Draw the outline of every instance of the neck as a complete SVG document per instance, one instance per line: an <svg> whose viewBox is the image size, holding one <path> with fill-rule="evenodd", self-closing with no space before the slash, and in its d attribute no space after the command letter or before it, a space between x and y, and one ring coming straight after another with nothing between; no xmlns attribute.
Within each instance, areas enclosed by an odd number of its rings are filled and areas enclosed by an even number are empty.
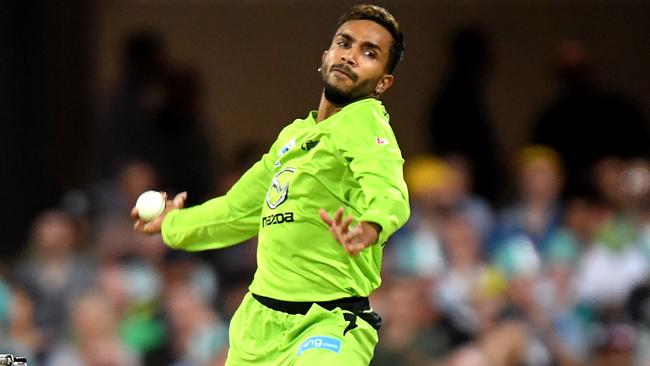
<svg viewBox="0 0 650 366"><path fill-rule="evenodd" d="M324 93L322 93L321 96L318 111L318 115L316 119L317 123L321 122L326 119L340 111L341 109L350 104L358 101L364 99L372 97L373 98L377 98L377 94L370 95L360 98L355 99L343 105L338 105L333 103L326 98Z"/></svg>
<svg viewBox="0 0 650 366"><path fill-rule="evenodd" d="M323 92L321 95L316 122L319 123L333 115L339 111L343 108L343 106L339 106L332 103L326 98Z"/></svg>

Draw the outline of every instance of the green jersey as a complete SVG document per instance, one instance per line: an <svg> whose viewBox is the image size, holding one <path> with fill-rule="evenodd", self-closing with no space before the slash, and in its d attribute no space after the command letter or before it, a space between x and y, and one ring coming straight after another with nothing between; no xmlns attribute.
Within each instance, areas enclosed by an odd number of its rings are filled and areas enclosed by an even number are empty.
<svg viewBox="0 0 650 366"><path fill-rule="evenodd" d="M226 247L241 242L258 234L257 270L249 290L253 293L285 301L324 301L355 296L368 296L381 284L380 273L383 246L389 236L405 223L409 215L407 188L403 178L403 157L389 123L389 116L379 100L368 98L350 104L320 123L316 123L317 112L313 111L304 119L298 119L283 129L267 153L241 177L239 181L223 196L212 199L201 205L168 212L162 226L163 240L172 248L194 251ZM335 240L319 215L320 207L332 214L340 207L344 207L344 216L353 215L357 223L363 221L376 223L381 227L378 243L365 249L357 256L351 256Z"/></svg>

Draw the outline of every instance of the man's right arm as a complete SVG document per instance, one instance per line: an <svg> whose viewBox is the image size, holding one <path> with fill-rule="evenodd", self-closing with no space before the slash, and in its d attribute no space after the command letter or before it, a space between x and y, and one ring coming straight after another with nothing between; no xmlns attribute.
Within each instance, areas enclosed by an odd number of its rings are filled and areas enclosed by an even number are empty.
<svg viewBox="0 0 650 366"><path fill-rule="evenodd" d="M189 251L197 251L227 247L245 241L258 233L262 206L272 174L272 164L270 156L266 154L263 158L250 168L225 195L210 200L200 205L188 208L171 210L165 216L161 229L163 240L171 248Z"/></svg>

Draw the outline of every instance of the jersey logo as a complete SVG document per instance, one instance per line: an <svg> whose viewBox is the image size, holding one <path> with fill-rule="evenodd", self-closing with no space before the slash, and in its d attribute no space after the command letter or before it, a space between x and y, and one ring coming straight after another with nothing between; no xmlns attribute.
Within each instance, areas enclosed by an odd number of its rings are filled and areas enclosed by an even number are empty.
<svg viewBox="0 0 650 366"><path fill-rule="evenodd" d="M308 140L301 145L301 149L307 151L311 150L313 148L318 145L319 141L317 139L316 141L312 140Z"/></svg>
<svg viewBox="0 0 650 366"><path fill-rule="evenodd" d="M388 143L388 141L384 138L380 137L376 137L376 143L379 145L384 145Z"/></svg>
<svg viewBox="0 0 650 366"><path fill-rule="evenodd" d="M340 353L341 347L341 340L336 338L324 336L313 336L304 341L298 348L297 356L299 356L306 351L310 349L322 349L334 352L335 353Z"/></svg>
<svg viewBox="0 0 650 366"><path fill-rule="evenodd" d="M267 206L272 209L274 209L281 205L287 198L288 194L289 184L288 180L286 177L286 173L294 173L296 169L292 168L285 168L279 172L274 176L272 180L272 184L267 194L266 199ZM287 182L283 184L283 182Z"/></svg>

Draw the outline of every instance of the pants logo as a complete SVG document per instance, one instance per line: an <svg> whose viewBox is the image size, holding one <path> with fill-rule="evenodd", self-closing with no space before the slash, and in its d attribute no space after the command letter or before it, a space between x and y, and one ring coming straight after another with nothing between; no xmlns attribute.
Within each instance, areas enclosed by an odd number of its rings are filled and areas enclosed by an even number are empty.
<svg viewBox="0 0 650 366"><path fill-rule="evenodd" d="M340 353L341 345L341 340L336 338L324 336L313 336L304 341L299 347L297 354L299 356L306 351L310 349L322 349L330 351L337 353Z"/></svg>

